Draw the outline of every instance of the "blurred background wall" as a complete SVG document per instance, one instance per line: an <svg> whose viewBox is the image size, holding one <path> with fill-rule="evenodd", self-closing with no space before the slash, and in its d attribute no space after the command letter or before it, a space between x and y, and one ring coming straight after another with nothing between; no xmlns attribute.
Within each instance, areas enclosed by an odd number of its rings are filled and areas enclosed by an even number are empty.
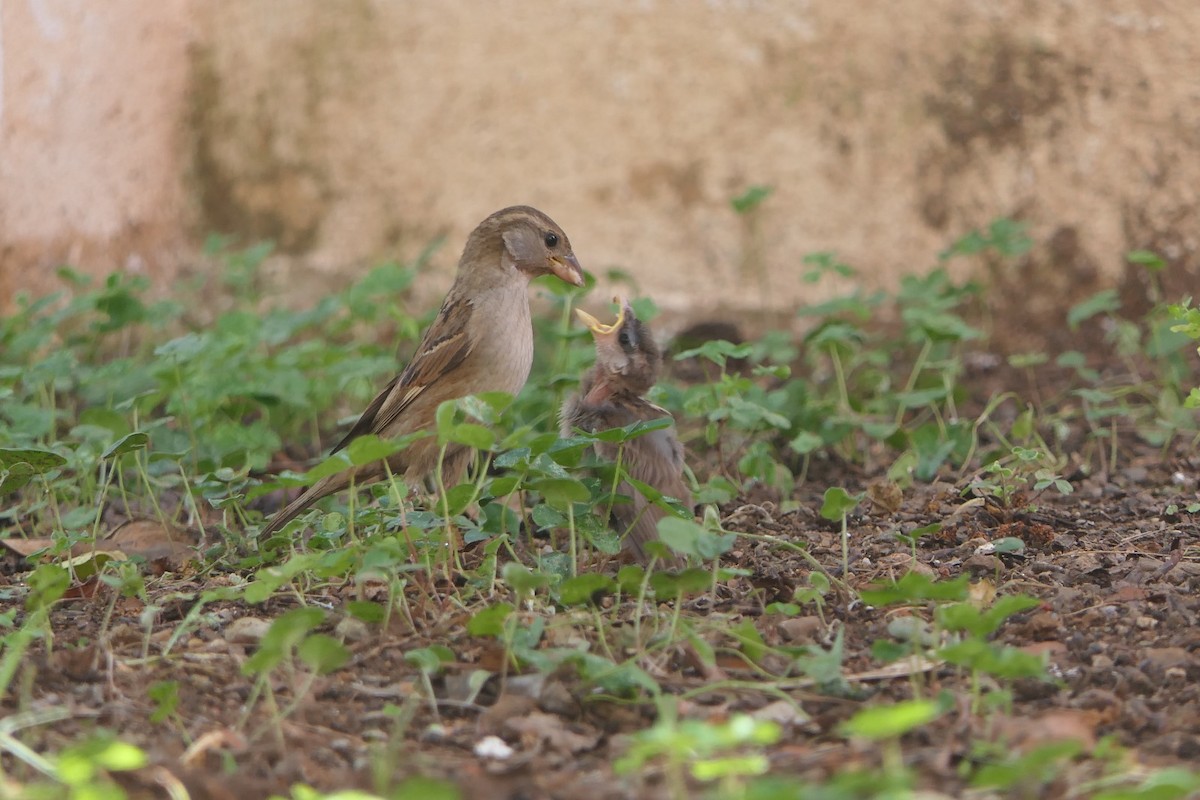
<svg viewBox="0 0 1200 800"><path fill-rule="evenodd" d="M564 225L587 269L624 268L667 309L787 309L837 287L804 284L800 259L813 251L834 251L871 285L892 285L902 273L927 270L950 241L1001 216L1026 220L1036 247L1022 264L990 279L1012 284L1024 304L1056 306L1111 283L1136 295L1139 276L1125 267L1125 252L1148 247L1168 258L1174 274L1196 276L1200 187L1200 5L1186 0L859 0L854 3L734 0L558 0L344 0L3 0L0 4L0 305L21 287L44 291L63 262L98 275L120 268L162 279L206 267L198 246L210 232L278 243L267 269L281 296L297 303L384 258L411 258L440 233L450 237L417 284L432 298L445 289L465 234L490 211L512 203L536 204ZM739 216L729 201L757 184L774 190L754 212Z"/></svg>

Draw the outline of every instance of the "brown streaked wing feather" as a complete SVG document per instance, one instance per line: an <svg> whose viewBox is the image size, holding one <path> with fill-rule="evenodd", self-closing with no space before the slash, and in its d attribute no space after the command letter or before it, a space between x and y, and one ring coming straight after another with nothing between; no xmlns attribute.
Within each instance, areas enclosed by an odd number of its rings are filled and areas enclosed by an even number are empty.
<svg viewBox="0 0 1200 800"><path fill-rule="evenodd" d="M342 440L331 450L331 455L338 452L347 446L351 441L360 436L372 432L375 420L381 407L398 384L403 376L401 375L396 377L374 398Z"/></svg>
<svg viewBox="0 0 1200 800"><path fill-rule="evenodd" d="M437 317L424 336L416 354L402 373L396 378L375 398L352 428L332 452L337 452L355 438L368 433L380 434L388 429L422 392L464 363L472 348L472 344L467 333L468 322L473 311L473 304L467 300L448 297Z"/></svg>

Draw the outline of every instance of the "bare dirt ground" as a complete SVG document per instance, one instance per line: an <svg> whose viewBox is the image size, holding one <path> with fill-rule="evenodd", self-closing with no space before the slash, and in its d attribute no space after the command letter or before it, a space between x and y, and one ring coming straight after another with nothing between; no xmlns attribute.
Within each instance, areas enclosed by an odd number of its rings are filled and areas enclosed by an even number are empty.
<svg viewBox="0 0 1200 800"><path fill-rule="evenodd" d="M383 589L330 583L303 599L333 612L326 631L347 641L353 661L296 698L299 679L274 678L275 703L299 705L275 727L260 701L252 718L243 718L254 684L240 669L255 646L240 633L247 617L269 620L298 604L283 593L259 607L215 603L181 641L171 641L199 592L238 580L237 575L197 573L155 585L148 653L143 653L142 601L119 598L102 636L108 594L61 603L53 612L56 648L28 665L22 690L35 708L67 708L72 717L39 730L31 745L53 751L99 725L119 732L186 785L193 798L242 798L282 792L298 781L321 787L372 786L372 766L385 751L394 774L445 777L470 798L666 797L662 773L654 767L629 775L615 775L612 762L653 719L652 704L599 699L569 668L548 675L495 678L470 701L464 684L471 670L504 671L505 653L495 640L469 636L463 628L472 611L453 604L454 586L415 573L405 592L408 613L395 615L386 630L343 619L342 605ZM726 529L804 544L824 571L858 589L912 570L940 580L967 574L1006 593L1026 593L1042 602L1004 624L996 640L1047 657L1054 682L1018 680L1010 707L982 716L969 713L970 678L943 664L918 674L929 696L949 689L960 706L904 741L904 761L916 770L921 788L962 797L962 763L980 758L968 743L993 742L1005 755L1064 738L1079 741L1088 752L1108 736L1132 751L1126 758L1146 765L1193 764L1200 755L1199 527L1193 514L1163 510L1197 501L1196 458L1151 450L1123 436L1110 470L1067 474L1075 493L1017 497L1008 508L972 500L965 479L952 475L861 507L850 520L851 573L841 577L840 529L817 515L826 486L866 490L881 477L830 460L816 461L789 499L765 490L740 498L721 509ZM686 602L689 612L732 627L750 619L767 643L832 645L837 629L844 630L843 691L831 692L795 679L788 690L809 718L789 720L782 741L768 749L772 773L816 781L854 767L875 768L883 757L878 748L843 739L836 727L871 700L910 698L914 685L908 673L881 677L871 643L886 638L897 609L870 607L834 590L823 616L764 616L767 603L788 601L814 568L808 560L775 545L743 538L721 563L748 573ZM760 678L742 659L720 654L715 665L704 664L689 647L672 647L641 662L667 692L685 695L681 715L718 721L737 711L759 711L769 700L742 685ZM421 675L404 654L432 644L448 645L458 660L433 682L437 705L421 699ZM1023 796L1062 796L1098 775L1095 760L1070 761L1047 786L1031 785ZM153 724L145 687L157 681L178 681L180 704L171 720ZM122 777L135 797L161 797L160 773L145 769ZM507 740L516 753L504 762L480 758L472 750L489 733ZM1019 537L1027 547L1020 555L979 555L979 545L1005 537ZM938 522L942 530L921 539L914 550L893 535ZM982 394L1029 376L994 375L975 384ZM709 635L719 654L733 646L731 639ZM9 561L0 586L17 579ZM1053 387L1054 375L1041 375L1043 392Z"/></svg>

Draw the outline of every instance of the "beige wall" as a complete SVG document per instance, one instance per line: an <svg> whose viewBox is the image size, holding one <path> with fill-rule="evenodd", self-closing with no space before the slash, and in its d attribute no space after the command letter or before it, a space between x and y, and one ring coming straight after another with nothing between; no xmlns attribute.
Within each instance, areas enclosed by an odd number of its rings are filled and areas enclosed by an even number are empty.
<svg viewBox="0 0 1200 800"><path fill-rule="evenodd" d="M832 249L876 284L928 267L953 237L1004 214L1029 220L1046 281L1116 281L1127 249L1153 246L1194 271L1200 216L1200 5L1153 0L978 0L761 1L445 0L323 2L319 0L5 0L0 5L0 293L28 284L64 259L99 273L122 266L166 275L195 266L195 244L213 229L278 240L282 253L269 264L284 293L331 284L381 257L413 255L437 232L451 236L421 287L432 296L444 288L464 234L500 205L523 202L543 207L567 229L586 268L632 270L645 290L668 308L789 306L815 294L799 279L802 255ZM753 183L775 187L752 227L732 212L728 200Z"/></svg>
<svg viewBox="0 0 1200 800"><path fill-rule="evenodd" d="M188 90L188 49L195 23L186 0L106 0L102 3L56 0L3 0L0 9L0 305L18 285L43 289L54 284L54 268L67 261L102 275L116 267L144 271L171 267L184 241L186 190L181 176L190 156L182 125Z"/></svg>

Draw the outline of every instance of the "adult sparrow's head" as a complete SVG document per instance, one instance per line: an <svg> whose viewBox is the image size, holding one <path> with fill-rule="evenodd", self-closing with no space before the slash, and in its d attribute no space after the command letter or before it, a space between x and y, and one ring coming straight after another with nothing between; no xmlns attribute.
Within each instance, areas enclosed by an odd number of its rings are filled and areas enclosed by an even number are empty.
<svg viewBox="0 0 1200 800"><path fill-rule="evenodd" d="M483 221L469 237L460 264L474 268L493 267L506 271L514 269L530 279L546 274L553 274L569 284L580 286L584 284L583 274L565 232L549 217L537 209L527 206L512 206L496 212Z"/></svg>
<svg viewBox="0 0 1200 800"><path fill-rule="evenodd" d="M596 365L602 380L610 385L613 390L628 392L640 396L650 389L658 380L662 363L661 353L648 328L638 319L629 301L622 297L613 297L619 308L617 320L611 324L604 324L583 310L576 309L577 316L591 331L596 347Z"/></svg>

